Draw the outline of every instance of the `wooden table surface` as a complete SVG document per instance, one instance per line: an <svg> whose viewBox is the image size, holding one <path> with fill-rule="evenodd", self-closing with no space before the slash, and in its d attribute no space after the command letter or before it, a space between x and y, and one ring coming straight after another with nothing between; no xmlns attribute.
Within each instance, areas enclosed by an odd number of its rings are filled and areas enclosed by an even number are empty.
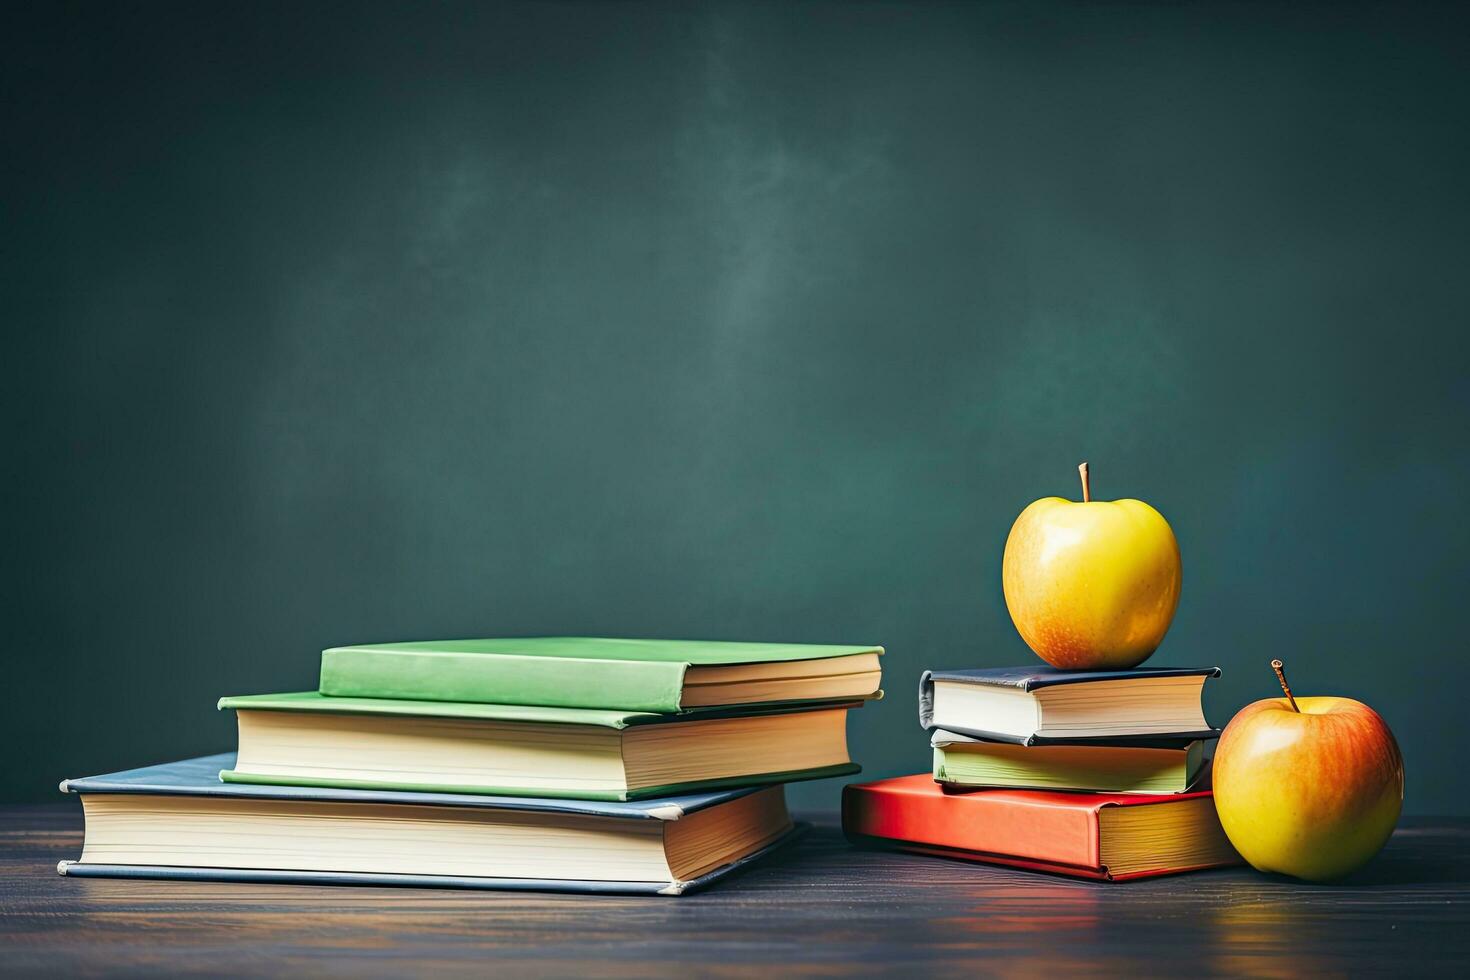
<svg viewBox="0 0 1470 980"><path fill-rule="evenodd" d="M1369 973L1470 975L1470 821L1405 821L1379 859L1348 885L1313 887L1240 869L1109 885L925 857L852 850L829 818L783 854L707 891L682 898L585 896L404 889L91 880L59 877L54 864L80 853L81 811L73 805L0 807L0 972L66 975L113 973L384 975L467 973L634 976L659 975L987 974L1149 976L1164 974L1301 976Z"/></svg>

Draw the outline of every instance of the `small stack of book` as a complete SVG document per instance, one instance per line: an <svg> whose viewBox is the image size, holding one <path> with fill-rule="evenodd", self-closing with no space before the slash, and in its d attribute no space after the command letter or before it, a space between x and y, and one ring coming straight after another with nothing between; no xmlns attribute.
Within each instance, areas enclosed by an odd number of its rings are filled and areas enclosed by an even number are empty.
<svg viewBox="0 0 1470 980"><path fill-rule="evenodd" d="M238 715L238 752L62 783L63 790L81 794L87 824L82 858L58 868L70 875L393 884L681 894L711 882L788 840L796 830L786 810L782 783L858 772L847 753L847 711L881 695L880 647L571 638L533 638L382 644L324 650L318 691L223 698L218 705Z"/></svg>
<svg viewBox="0 0 1470 980"><path fill-rule="evenodd" d="M920 722L932 734L933 772L845 787L843 802L843 828L854 842L1104 880L1120 880L1225 866L1239 861L1216 816L1203 753L1204 741L1219 735L1203 717L1202 693L1205 680L1219 675L1218 668L1066 671L1045 667L924 672L920 687Z"/></svg>

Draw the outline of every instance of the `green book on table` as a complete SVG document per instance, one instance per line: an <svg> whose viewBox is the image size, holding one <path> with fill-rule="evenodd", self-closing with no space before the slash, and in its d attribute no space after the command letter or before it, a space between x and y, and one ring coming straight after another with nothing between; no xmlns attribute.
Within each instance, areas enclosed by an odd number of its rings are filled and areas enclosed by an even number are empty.
<svg viewBox="0 0 1470 980"><path fill-rule="evenodd" d="M1184 794L1195 785L1206 766L1202 740L1163 740L1155 744L1103 745L1056 745L1026 746L983 740L938 729L932 737L934 781L955 789L1000 788L1083 791L1105 793Z"/></svg>
<svg viewBox="0 0 1470 980"><path fill-rule="evenodd" d="M672 713L707 707L879 697L881 646L869 646L566 637L535 637L404 642L336 647L322 652L319 691L328 696L604 709L621 711Z"/></svg>
<svg viewBox="0 0 1470 980"><path fill-rule="evenodd" d="M603 800L633 800L729 786L749 786L844 775L860 771L848 758L846 712L862 702L804 704L764 710L696 709L679 714L491 704L328 697L316 692L221 698L219 707L237 711L239 748L236 766L219 774L227 782Z"/></svg>

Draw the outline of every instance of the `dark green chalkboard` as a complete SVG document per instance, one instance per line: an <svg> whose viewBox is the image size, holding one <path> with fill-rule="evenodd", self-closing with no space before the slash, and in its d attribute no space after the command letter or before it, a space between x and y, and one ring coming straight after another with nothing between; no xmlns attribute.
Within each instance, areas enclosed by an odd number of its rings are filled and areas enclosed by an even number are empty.
<svg viewBox="0 0 1470 980"><path fill-rule="evenodd" d="M912 694L920 669L1027 662L1000 598L1000 550L1012 518L1036 496L1074 493L1076 463L1091 460L1095 495L1146 498L1172 521L1184 554L1183 604L1155 665L1220 664L1212 721L1273 690L1268 659L1282 657L1299 692L1355 695L1379 708L1407 756L1409 813L1470 812L1450 727L1469 679L1463 618L1470 547L1466 289L1470 95L1462 9L1429 5L989 4L85 4L13 12L3 33L3 308L6 349L5 687L0 697L0 797L48 798L58 778L229 748L234 734L212 707L218 695L310 687L322 646L469 635L572 634L885 644L888 699L854 716L853 753L876 776L928 765ZM832 805L834 786L793 789L799 805Z"/></svg>

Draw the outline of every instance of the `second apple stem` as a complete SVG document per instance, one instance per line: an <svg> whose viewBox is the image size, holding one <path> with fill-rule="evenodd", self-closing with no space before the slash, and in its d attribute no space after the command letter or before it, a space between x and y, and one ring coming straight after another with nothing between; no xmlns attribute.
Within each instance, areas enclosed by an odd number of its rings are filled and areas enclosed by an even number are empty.
<svg viewBox="0 0 1470 980"><path fill-rule="evenodd" d="M1296 703L1288 685L1284 672L1284 666L1282 661L1278 659L1273 659L1270 664L1273 669L1290 704L1293 710L1300 713L1300 710Z"/></svg>
<svg viewBox="0 0 1470 980"><path fill-rule="evenodd" d="M1090 483L1089 464L1083 461L1078 468L1082 486L1082 492L1083 502L1090 502Z"/></svg>

